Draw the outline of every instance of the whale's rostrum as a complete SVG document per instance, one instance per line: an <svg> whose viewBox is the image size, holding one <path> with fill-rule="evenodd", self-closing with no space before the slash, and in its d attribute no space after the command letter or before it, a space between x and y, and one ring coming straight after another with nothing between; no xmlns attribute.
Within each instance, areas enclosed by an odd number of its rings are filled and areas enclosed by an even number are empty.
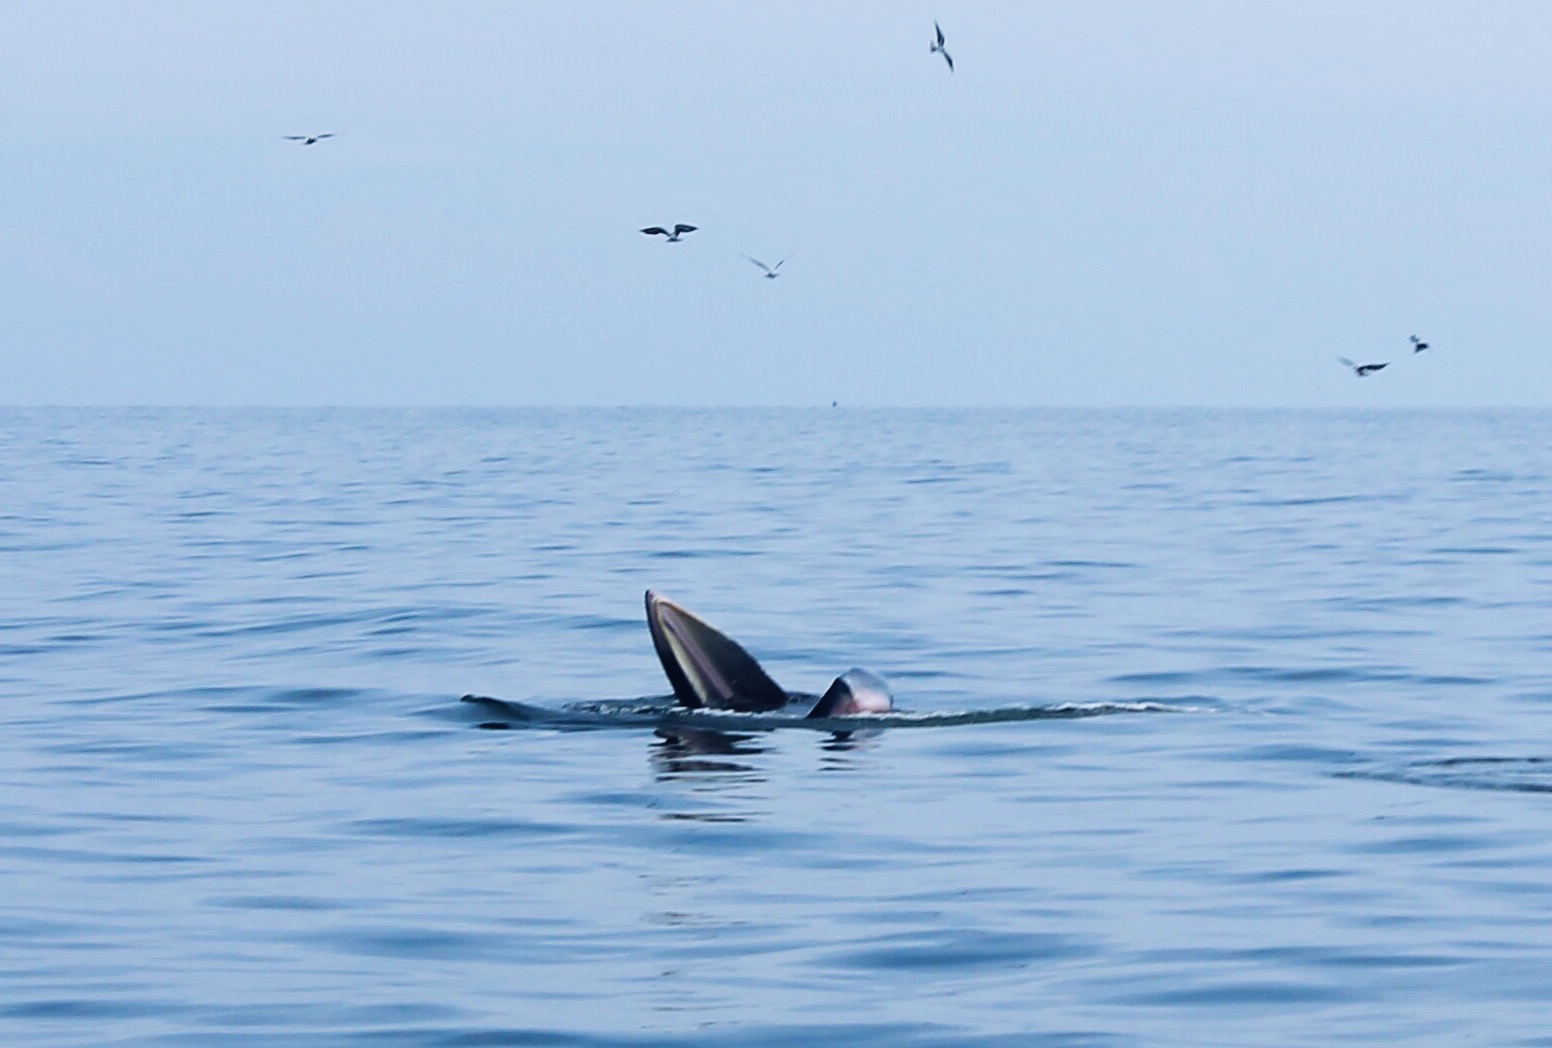
<svg viewBox="0 0 1552 1048"><path fill-rule="evenodd" d="M868 713L884 713L892 710L892 697L887 684L880 678L867 670L854 667L837 678L808 714L808 718L842 717Z"/></svg>

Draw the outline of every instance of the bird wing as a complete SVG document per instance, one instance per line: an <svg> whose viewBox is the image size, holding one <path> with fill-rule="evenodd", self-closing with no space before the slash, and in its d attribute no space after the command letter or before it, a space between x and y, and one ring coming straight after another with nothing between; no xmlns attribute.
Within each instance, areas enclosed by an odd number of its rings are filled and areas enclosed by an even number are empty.
<svg viewBox="0 0 1552 1048"><path fill-rule="evenodd" d="M674 226L674 235L678 235L689 232L696 231L697 227L690 225L681 223Z"/></svg>
<svg viewBox="0 0 1552 1048"><path fill-rule="evenodd" d="M954 62L950 54L945 49L942 53L951 72L954 72Z"/></svg>
<svg viewBox="0 0 1552 1048"><path fill-rule="evenodd" d="M661 227L655 226L641 229L640 232L650 235L669 235L667 230Z"/></svg>
<svg viewBox="0 0 1552 1048"><path fill-rule="evenodd" d="M780 260L773 268L772 266L772 272L779 270L786 260L792 256L790 255Z"/></svg>
<svg viewBox="0 0 1552 1048"><path fill-rule="evenodd" d="M303 135L285 135L284 138L288 140L304 140L309 136Z"/></svg>
<svg viewBox="0 0 1552 1048"><path fill-rule="evenodd" d="M937 46L940 48L944 45L945 41L944 33L936 20L935 19L934 25L935 29Z"/></svg>
<svg viewBox="0 0 1552 1048"><path fill-rule="evenodd" d="M336 136L335 133L322 133L314 136L312 136L318 139L322 139Z"/></svg>
<svg viewBox="0 0 1552 1048"><path fill-rule="evenodd" d="M1350 368L1356 368L1358 365L1353 361L1343 356L1339 356L1335 359L1338 359L1340 363Z"/></svg>
<svg viewBox="0 0 1552 1048"><path fill-rule="evenodd" d="M744 255L743 257L763 270L768 273L774 270L761 261L751 256Z"/></svg>

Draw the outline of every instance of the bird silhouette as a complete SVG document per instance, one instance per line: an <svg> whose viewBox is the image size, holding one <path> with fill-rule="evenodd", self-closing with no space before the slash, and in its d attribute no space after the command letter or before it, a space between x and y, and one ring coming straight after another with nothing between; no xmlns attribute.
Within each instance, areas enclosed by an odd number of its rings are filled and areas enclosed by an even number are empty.
<svg viewBox="0 0 1552 1048"><path fill-rule="evenodd" d="M752 256L744 255L743 257L764 271L764 275L766 279L774 279L779 275L778 271L790 255L780 261L773 266L769 266Z"/></svg>
<svg viewBox="0 0 1552 1048"><path fill-rule="evenodd" d="M952 58L945 48L945 35L936 20L934 24L936 37L930 48L930 53L942 53L950 72L954 72L954 63Z"/></svg>
<svg viewBox="0 0 1552 1048"><path fill-rule="evenodd" d="M288 135L284 136L287 140L300 141L304 145L309 146L317 143L319 140L334 137L335 133L319 133L315 134L306 134Z"/></svg>
<svg viewBox="0 0 1552 1048"><path fill-rule="evenodd" d="M660 226L647 227L640 230L643 234L652 235L662 235L666 237L666 242L680 242L683 234L695 231L698 227L680 223L673 226L672 232Z"/></svg>
<svg viewBox="0 0 1552 1048"><path fill-rule="evenodd" d="M1430 344L1421 340L1414 334L1409 337L1413 347L1414 354L1428 349Z"/></svg>
<svg viewBox="0 0 1552 1048"><path fill-rule="evenodd" d="M1345 357L1338 356L1338 360L1346 366L1352 369L1357 377L1364 378L1371 374L1387 367L1389 362L1359 364Z"/></svg>

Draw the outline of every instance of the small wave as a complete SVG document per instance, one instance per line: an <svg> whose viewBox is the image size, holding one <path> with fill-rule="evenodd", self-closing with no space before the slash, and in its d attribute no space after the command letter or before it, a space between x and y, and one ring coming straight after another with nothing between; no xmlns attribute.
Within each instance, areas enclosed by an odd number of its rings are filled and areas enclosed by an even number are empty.
<svg viewBox="0 0 1552 1048"><path fill-rule="evenodd" d="M1531 793L1552 793L1552 757L1485 757L1457 757L1413 762L1398 768L1372 768L1348 770L1336 773L1337 778L1361 779L1444 788Z"/></svg>
<svg viewBox="0 0 1552 1048"><path fill-rule="evenodd" d="M468 694L461 699L496 717L479 723L484 728L542 727L579 729L633 727L677 727L730 731L760 731L784 728L802 728L830 733L887 728L941 727L1041 720L1077 719L1120 714L1201 712L1201 707L1154 701L1041 704L966 711L899 711L834 718L814 718L786 712L748 713L722 710L688 709L674 705L670 697L580 702L558 707L548 707ZM803 696L805 704L811 704L811 697Z"/></svg>

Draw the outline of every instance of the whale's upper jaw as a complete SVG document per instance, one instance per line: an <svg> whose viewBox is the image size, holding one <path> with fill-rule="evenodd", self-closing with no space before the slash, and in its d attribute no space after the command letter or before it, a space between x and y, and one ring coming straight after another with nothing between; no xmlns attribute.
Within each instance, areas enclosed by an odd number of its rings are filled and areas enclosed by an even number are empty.
<svg viewBox="0 0 1552 1048"><path fill-rule="evenodd" d="M649 590L645 594L646 614L653 643L678 702L686 707L731 710L741 712L770 712L786 707L788 694L768 676L753 657L730 638L675 603Z"/></svg>
<svg viewBox="0 0 1552 1048"><path fill-rule="evenodd" d="M808 714L808 718L824 718L886 713L893 709L892 696L887 684L875 674L861 668L853 668L837 678Z"/></svg>

